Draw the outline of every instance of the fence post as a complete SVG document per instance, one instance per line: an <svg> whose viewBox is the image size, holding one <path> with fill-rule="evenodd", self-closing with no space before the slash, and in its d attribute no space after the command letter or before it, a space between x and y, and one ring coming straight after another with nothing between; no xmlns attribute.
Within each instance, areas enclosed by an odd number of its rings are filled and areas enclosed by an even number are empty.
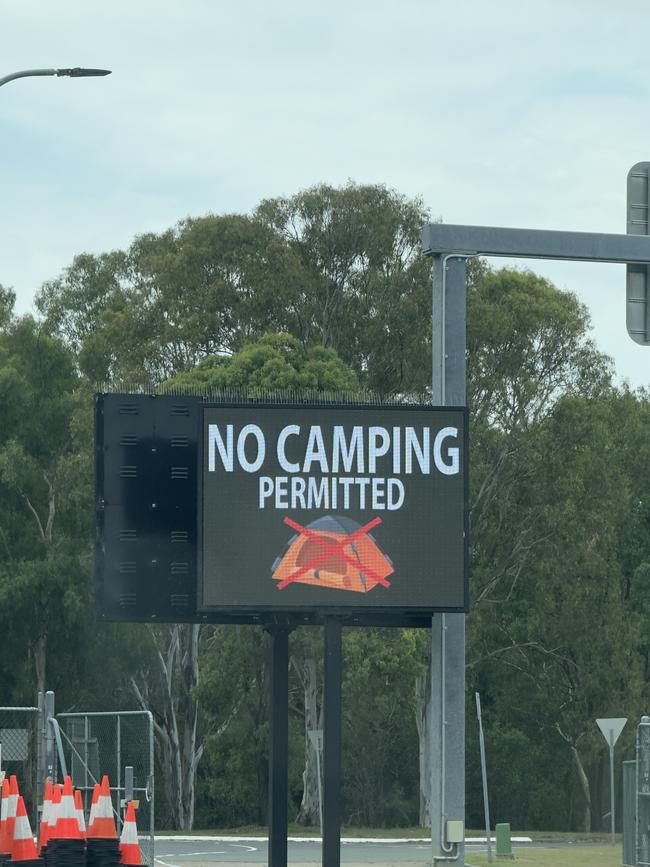
<svg viewBox="0 0 650 867"><path fill-rule="evenodd" d="M636 864L641 865L650 865L650 837L649 833L650 821L650 716L643 715L637 728L636 749L636 819L635 823L636 853Z"/></svg>
<svg viewBox="0 0 650 867"><path fill-rule="evenodd" d="M623 856L623 867L636 867L637 862L635 848L636 800L636 760L622 762L623 776L623 808L622 812Z"/></svg>
<svg viewBox="0 0 650 867"><path fill-rule="evenodd" d="M37 780L36 805L37 827L35 830L37 832L40 825L40 820L42 813L42 801L45 781L47 777L46 769L45 732L47 725L45 719L45 698L43 692L39 691L37 699L38 714L37 712L36 765L37 769L36 776Z"/></svg>
<svg viewBox="0 0 650 867"><path fill-rule="evenodd" d="M52 726L49 724L49 720L54 718L55 712L55 696L53 691L47 691L45 695L45 712L44 716L45 732L46 777L54 778L55 760L54 737Z"/></svg>

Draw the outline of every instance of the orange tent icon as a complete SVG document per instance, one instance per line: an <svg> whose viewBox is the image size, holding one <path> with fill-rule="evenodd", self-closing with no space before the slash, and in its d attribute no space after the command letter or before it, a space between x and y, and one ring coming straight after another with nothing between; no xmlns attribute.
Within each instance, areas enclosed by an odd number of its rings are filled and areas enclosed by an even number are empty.
<svg viewBox="0 0 650 867"><path fill-rule="evenodd" d="M272 578L278 582L277 588L281 590L293 582L363 593L372 589L378 584L389 588L388 576L394 572L393 564L368 531L382 522L378 517L362 527L350 518L332 515L319 518L305 527L285 516L284 522L298 533L288 542L283 554L277 558L272 567Z"/></svg>

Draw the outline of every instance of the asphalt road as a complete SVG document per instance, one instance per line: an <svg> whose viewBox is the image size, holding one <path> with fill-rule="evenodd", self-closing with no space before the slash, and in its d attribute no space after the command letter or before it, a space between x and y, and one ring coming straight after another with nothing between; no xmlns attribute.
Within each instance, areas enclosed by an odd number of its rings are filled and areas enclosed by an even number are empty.
<svg viewBox="0 0 650 867"><path fill-rule="evenodd" d="M263 840L238 840L234 841L228 840L215 841L199 840L156 840L156 867L202 867L206 865L224 865L235 864L239 867L257 867L268 863L267 841ZM431 845L426 842L415 841L411 842L341 842L341 863L348 866L373 864L388 867L418 867L431 864ZM321 841L302 840L288 843L288 863L294 867L310 867L321 862ZM471 852L485 851L485 844L466 846L466 858L471 861Z"/></svg>

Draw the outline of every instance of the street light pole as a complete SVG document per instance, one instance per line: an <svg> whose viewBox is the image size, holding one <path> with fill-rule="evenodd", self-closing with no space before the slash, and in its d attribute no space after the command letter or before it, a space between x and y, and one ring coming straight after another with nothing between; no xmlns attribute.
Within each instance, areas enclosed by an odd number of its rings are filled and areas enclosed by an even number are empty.
<svg viewBox="0 0 650 867"><path fill-rule="evenodd" d="M60 77L64 76L76 78L79 77L99 77L111 74L111 70L85 68L75 67L77 68L57 69L38 69L26 70L15 72L0 78L0 86L19 78L39 76L53 76Z"/></svg>

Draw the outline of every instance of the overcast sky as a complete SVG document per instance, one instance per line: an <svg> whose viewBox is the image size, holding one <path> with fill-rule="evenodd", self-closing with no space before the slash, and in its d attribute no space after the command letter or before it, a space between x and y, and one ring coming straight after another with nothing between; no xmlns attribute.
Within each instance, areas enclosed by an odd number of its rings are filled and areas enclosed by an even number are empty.
<svg viewBox="0 0 650 867"><path fill-rule="evenodd" d="M597 232L625 233L626 174L634 163L650 159L650 56L646 48L650 11L648 0L491 0L321 0L182 0L114 0L102 4L85 0L1 0L0 75L28 68L86 66L110 68L114 74L102 79L31 78L12 82L0 89L0 282L17 290L19 312L28 312L42 282L59 274L77 253L125 248L138 233L163 230L186 216L250 210L264 197L291 194L319 182L383 183L409 196L421 196L435 217L454 223ZM637 347L625 332L625 266L519 261L577 294L590 307L596 344L614 358L618 374L633 386L650 384L650 348Z"/></svg>

